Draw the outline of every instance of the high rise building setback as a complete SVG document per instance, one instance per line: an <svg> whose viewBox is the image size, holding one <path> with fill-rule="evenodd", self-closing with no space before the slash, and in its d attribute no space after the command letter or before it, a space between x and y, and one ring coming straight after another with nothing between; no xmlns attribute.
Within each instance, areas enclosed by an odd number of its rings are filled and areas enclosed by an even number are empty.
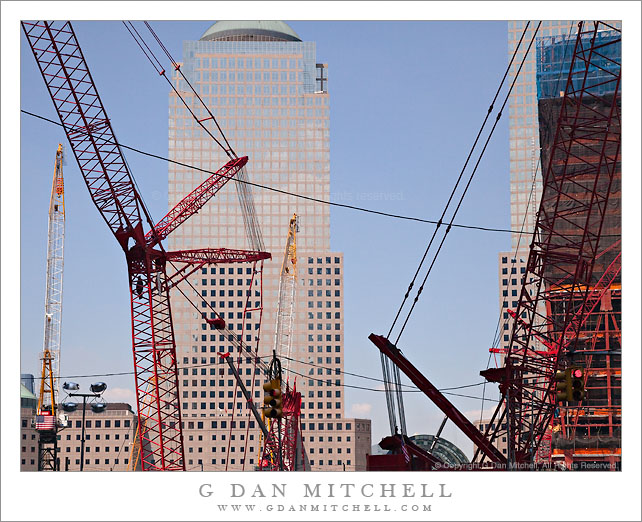
<svg viewBox="0 0 642 522"><path fill-rule="evenodd" d="M259 334L260 312L243 312L250 282L260 279L250 265L222 265L206 268L189 279L201 296L187 295L201 307L198 311L178 292L173 301L187 469L222 470L253 470L257 466L261 447L259 430L229 368L218 355L227 352L238 355L224 337L204 324L201 313L211 314L210 306L225 319L228 328L239 335L243 327L244 342L266 362L274 346L279 277L289 220L296 212L300 225L297 235L297 284L291 360L283 360L286 379L302 393L302 434L311 470L365 470L365 455L370 449L370 420L344 419L343 366L343 254L330 251L330 207L254 187L254 201L265 244L273 259L264 263L262 285L253 287L251 298L264 306ZM317 63L315 42L305 42L284 22L217 22L197 41L184 41L182 71L215 116L237 154L250 156L247 171L252 182L328 201L330 192L329 143L329 102L327 64ZM195 216L169 238L169 249L222 247L250 249L234 181L229 183ZM228 160L225 154L198 125L173 92L169 98L169 158L208 171L216 171ZM206 173L171 163L169 174L169 204L170 208L206 178ZM264 379L251 356L241 358L240 372L255 401L261 402ZM186 99L199 118L202 112L197 100L187 95ZM179 90L184 91L183 81L176 79Z"/></svg>

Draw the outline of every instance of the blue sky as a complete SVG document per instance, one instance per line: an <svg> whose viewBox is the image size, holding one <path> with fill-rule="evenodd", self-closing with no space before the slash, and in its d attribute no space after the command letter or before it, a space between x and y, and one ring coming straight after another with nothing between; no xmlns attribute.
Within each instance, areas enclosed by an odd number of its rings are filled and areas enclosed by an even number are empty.
<svg viewBox="0 0 642 522"><path fill-rule="evenodd" d="M507 22L289 22L302 39L317 41L317 60L329 64L331 107L331 199L387 212L438 219L507 65ZM481 382L478 371L485 368L497 321L497 252L510 247L508 234L452 229L399 345L407 356L438 388ZM71 153L65 171L67 217L61 374L65 376L132 371L130 327L125 263L121 252L90 199ZM335 208L331 212L332 250L345 252L345 371L382 378L378 353L367 337L371 332L386 334L434 227ZM119 141L162 156L167 153L167 86L153 71L120 22L76 22L74 28ZM67 142L59 128L26 115L21 117L21 269L21 371L37 374L42 341L42 307L44 302L47 211L54 155L58 141ZM493 137L458 216L458 223L509 228L507 110ZM158 219L167 209L167 164L126 152L127 160L153 215ZM21 37L21 109L58 119L26 44ZM378 441L388 431L383 393L346 389L346 414L373 418L373 441ZM154 28L177 60L182 54L182 41L199 38L210 22L155 22ZM442 415L422 394L407 395L408 432L435 433ZM133 402L133 377L128 375L104 377L110 386L109 399ZM451 398L463 412L479 410L479 400ZM449 427L444 435L466 449L465 437ZM371 387L377 383L346 376L345 383ZM481 396L481 387L468 390L470 395Z"/></svg>

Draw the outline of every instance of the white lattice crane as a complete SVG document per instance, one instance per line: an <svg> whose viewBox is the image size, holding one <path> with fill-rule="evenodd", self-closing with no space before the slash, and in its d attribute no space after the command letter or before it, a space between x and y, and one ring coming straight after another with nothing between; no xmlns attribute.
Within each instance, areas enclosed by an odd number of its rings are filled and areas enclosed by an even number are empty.
<svg viewBox="0 0 642 522"><path fill-rule="evenodd" d="M58 466L56 456L56 434L57 430L56 407L59 389L62 304L65 222L63 164L63 146L59 144L56 153L48 220L48 233L44 333L44 343L42 357L42 370L35 427L40 432L38 470L56 470Z"/></svg>
<svg viewBox="0 0 642 522"><path fill-rule="evenodd" d="M298 230L298 218L295 213L290 221L281 270L279 284L278 302L277 306L274 351L277 357L284 357L283 365L283 376L287 381L290 364L296 283L296 266L297 262L296 251L296 234Z"/></svg>

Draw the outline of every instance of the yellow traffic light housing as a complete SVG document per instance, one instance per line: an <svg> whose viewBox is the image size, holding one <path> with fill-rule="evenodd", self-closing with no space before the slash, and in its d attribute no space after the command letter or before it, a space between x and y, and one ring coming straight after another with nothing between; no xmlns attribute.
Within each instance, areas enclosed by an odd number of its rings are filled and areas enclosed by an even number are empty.
<svg viewBox="0 0 642 522"><path fill-rule="evenodd" d="M572 395L571 378L571 372L570 368L565 370L557 370L554 376L554 381L556 385L556 402L562 402L571 400Z"/></svg>
<svg viewBox="0 0 642 522"><path fill-rule="evenodd" d="M281 379L273 379L263 385L264 393L264 412L266 417L273 419L277 418L278 419L282 418L283 413L282 404Z"/></svg>
<svg viewBox="0 0 642 522"><path fill-rule="evenodd" d="M571 393L570 395L573 401L577 401L578 402L584 399L586 394L584 381L585 377L585 373L583 368L574 366L567 370L570 374L570 382Z"/></svg>

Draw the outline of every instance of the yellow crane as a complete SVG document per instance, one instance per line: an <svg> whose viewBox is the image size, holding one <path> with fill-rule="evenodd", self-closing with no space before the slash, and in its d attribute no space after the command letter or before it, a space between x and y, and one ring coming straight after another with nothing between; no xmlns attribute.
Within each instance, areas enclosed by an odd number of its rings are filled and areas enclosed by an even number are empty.
<svg viewBox="0 0 642 522"><path fill-rule="evenodd" d="M276 317L275 334L273 352L277 358L285 356L282 362L282 372L283 380L287 382L290 364L295 297L297 256L296 247L296 236L299 227L297 214L295 212L289 223L280 275ZM259 461L261 458L262 434L259 434ZM263 418L269 431L272 420Z"/></svg>
<svg viewBox="0 0 642 522"><path fill-rule="evenodd" d="M64 254L65 216L63 166L63 146L59 144L56 153L49 209L45 309L44 334L44 344L42 358L42 368L35 427L39 434L38 471L51 470L56 471L60 468L57 456L57 436L58 422L56 412L59 382L62 306L62 297Z"/></svg>

